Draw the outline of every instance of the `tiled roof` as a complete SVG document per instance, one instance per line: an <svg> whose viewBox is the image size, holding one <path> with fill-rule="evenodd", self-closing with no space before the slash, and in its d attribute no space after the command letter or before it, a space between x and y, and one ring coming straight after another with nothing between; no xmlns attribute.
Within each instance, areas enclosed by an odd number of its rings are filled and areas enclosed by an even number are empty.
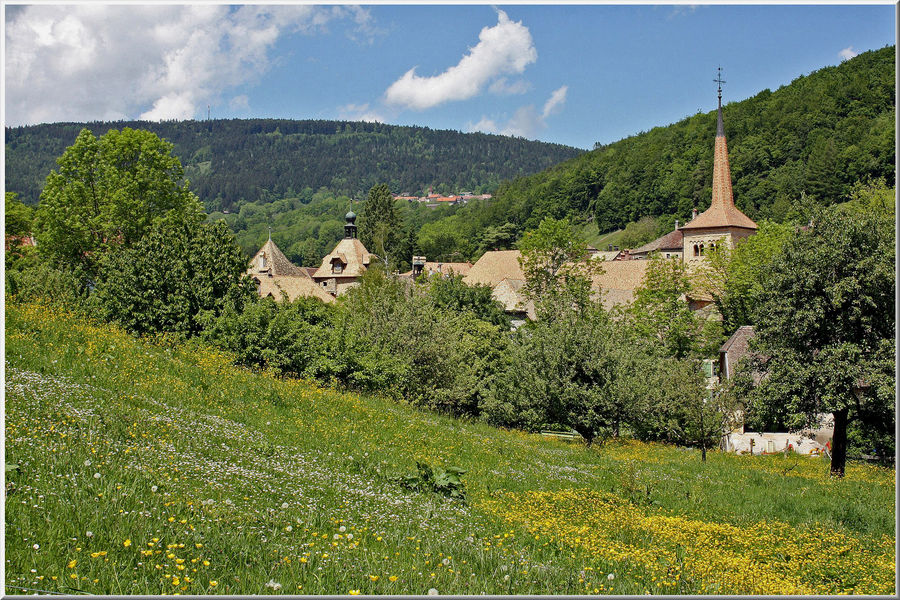
<svg viewBox="0 0 900 600"><path fill-rule="evenodd" d="M628 261L611 261L603 265L604 273L592 276L592 289L595 294L600 293L603 306L608 309L617 304L630 303L634 297L634 292L643 282L649 262L642 260L630 260Z"/></svg>
<svg viewBox="0 0 900 600"><path fill-rule="evenodd" d="M683 247L683 234L680 229L677 229L638 248L631 250L631 254L648 254L655 251L676 250L681 251Z"/></svg>
<svg viewBox="0 0 900 600"><path fill-rule="evenodd" d="M484 284L494 287L504 279L508 278L524 280L525 276L519 264L518 260L521 255L519 250L505 250L503 251L490 251L483 254L464 277L464 282L470 285L479 284Z"/></svg>
<svg viewBox="0 0 900 600"><path fill-rule="evenodd" d="M423 272L426 276L438 273L445 276L452 274L464 276L469 272L473 265L468 262L457 263L449 262L438 262L426 261L423 266ZM402 274L401 277L412 277L412 270Z"/></svg>
<svg viewBox="0 0 900 600"><path fill-rule="evenodd" d="M359 277L368 268L371 258L375 256L369 253L361 242L356 238L343 238L330 253L324 257L319 268L313 276L314 278L353 277ZM341 260L344 266L340 274L332 273L332 260L336 258Z"/></svg>
<svg viewBox="0 0 900 600"><path fill-rule="evenodd" d="M282 252L270 238L255 255L251 260L247 273L251 275L257 274L261 272L259 265L259 257L264 254L266 261L266 266L264 270L274 276L309 277L308 273L303 269L294 265Z"/></svg>
<svg viewBox="0 0 900 600"><path fill-rule="evenodd" d="M282 292L287 294L288 301L292 301L299 297L313 297L327 303L334 302L335 298L323 290L320 285L313 281L308 275L304 277L288 276L278 276L270 277L265 274L259 274L254 276L259 283L259 296L264 297L271 294L275 300L282 300Z"/></svg>

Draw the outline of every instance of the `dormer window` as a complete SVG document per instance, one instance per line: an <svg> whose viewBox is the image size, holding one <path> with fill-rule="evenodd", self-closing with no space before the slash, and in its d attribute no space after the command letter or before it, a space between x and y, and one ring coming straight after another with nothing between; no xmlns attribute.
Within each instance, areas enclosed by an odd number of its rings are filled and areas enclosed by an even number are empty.
<svg viewBox="0 0 900 600"><path fill-rule="evenodd" d="M339 261L341 260L336 260L332 262L332 273L335 274L341 274L343 270L343 264Z"/></svg>
<svg viewBox="0 0 900 600"><path fill-rule="evenodd" d="M267 268L267 262L265 254L260 254L258 261L259 267L258 267L261 272Z"/></svg>

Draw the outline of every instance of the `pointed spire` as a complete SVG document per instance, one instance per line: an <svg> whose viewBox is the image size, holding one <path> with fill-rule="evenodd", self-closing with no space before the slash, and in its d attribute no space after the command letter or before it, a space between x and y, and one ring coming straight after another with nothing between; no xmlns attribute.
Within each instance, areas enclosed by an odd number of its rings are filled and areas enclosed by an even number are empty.
<svg viewBox="0 0 900 600"><path fill-rule="evenodd" d="M716 137L724 137L724 129L722 111L722 105L721 101L722 97L722 89L721 84L726 82L721 79L721 67L719 65L717 79L713 81L718 82L718 102L717 125L717 130Z"/></svg>
<svg viewBox="0 0 900 600"><path fill-rule="evenodd" d="M725 81L721 79L721 67L719 67L716 81L718 88L717 132L715 139L712 190L712 197L710 207L701 214L696 216L681 229L689 229L728 227L740 227L748 229L757 229L757 225L735 206L729 165L727 143L725 137L721 97L722 85Z"/></svg>

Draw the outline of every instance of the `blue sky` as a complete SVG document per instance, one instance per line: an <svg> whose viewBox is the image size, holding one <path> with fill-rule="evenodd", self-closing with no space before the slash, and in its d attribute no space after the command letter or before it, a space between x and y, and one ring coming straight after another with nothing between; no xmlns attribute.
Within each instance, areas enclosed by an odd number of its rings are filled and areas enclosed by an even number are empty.
<svg viewBox="0 0 900 600"><path fill-rule="evenodd" d="M894 5L678 5L426 5L228 6L217 4L134 6L55 5L5 6L5 124L108 119L205 118L208 104L213 118L251 117L368 120L445 129L504 133L587 148L716 108L715 67L723 66L725 104L789 83L794 78L868 50L896 43Z"/></svg>

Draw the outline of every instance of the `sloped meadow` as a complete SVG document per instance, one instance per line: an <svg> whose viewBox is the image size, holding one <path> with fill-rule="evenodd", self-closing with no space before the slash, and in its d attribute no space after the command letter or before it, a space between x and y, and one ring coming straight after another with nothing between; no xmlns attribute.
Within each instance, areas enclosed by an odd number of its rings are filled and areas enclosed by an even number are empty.
<svg viewBox="0 0 900 600"><path fill-rule="evenodd" d="M6 303L6 593L10 593L183 594L565 594L722 593L893 594L895 590L894 470L850 463L844 480L830 479L827 461L795 455L752 457L711 453L705 464L696 450L624 441L591 448L453 419L392 402L233 367L229 356L199 344L140 341L109 325L98 325L49 305ZM463 498L450 498L439 486L415 485L418 462L437 475L460 468Z"/></svg>

